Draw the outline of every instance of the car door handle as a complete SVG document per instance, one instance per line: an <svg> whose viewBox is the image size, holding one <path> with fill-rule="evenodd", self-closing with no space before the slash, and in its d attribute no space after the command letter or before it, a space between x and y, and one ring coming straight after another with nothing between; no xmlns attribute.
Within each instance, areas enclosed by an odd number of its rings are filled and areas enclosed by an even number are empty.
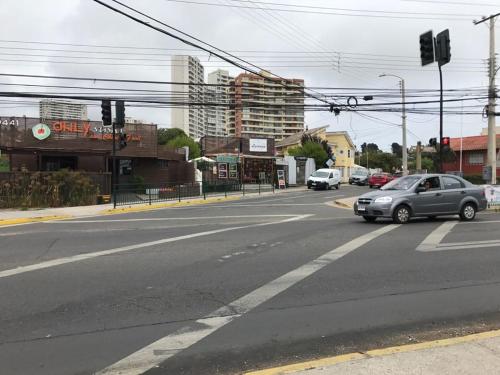
<svg viewBox="0 0 500 375"><path fill-rule="evenodd" d="M463 195L467 194L466 193L466 191L461 191L460 193Z"/></svg>

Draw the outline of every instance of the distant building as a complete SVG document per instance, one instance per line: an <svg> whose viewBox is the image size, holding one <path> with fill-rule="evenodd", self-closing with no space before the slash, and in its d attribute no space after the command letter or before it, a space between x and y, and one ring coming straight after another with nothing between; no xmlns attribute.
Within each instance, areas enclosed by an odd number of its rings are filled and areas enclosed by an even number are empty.
<svg viewBox="0 0 500 375"><path fill-rule="evenodd" d="M205 89L205 101L221 104L229 104L229 98L228 94L229 90L228 86L231 78L228 71L220 69L208 74L208 84L213 85L221 85L219 86L207 86ZM205 107L205 122L206 128L205 135L212 136L224 136L227 134L228 120L228 111L227 107L221 105L219 106L209 106Z"/></svg>
<svg viewBox="0 0 500 375"><path fill-rule="evenodd" d="M184 83L181 85L172 85L172 89L175 93L173 96L177 98L179 103L172 108L171 113L171 127L182 129L187 134L193 138L201 138L205 133L205 115L203 105L187 104L185 103L200 103L204 102L204 69L199 60L200 59L190 56L177 55L172 56L171 75L171 80L174 82Z"/></svg>
<svg viewBox="0 0 500 375"><path fill-rule="evenodd" d="M239 137L272 137L278 142L289 136L304 130L304 81L300 79L286 79L276 78L268 72L260 71L266 78L251 73L243 73L231 80L230 99L232 106L229 115L228 135Z"/></svg>
<svg viewBox="0 0 500 375"><path fill-rule="evenodd" d="M87 105L66 100L61 100L45 99L40 101L39 106L39 116L41 121L60 119L73 120L88 120Z"/></svg>

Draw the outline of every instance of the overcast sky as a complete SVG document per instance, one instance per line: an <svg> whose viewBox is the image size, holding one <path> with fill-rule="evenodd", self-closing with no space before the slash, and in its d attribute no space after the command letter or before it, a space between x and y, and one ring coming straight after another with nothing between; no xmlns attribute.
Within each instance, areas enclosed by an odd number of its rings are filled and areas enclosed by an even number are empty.
<svg viewBox="0 0 500 375"><path fill-rule="evenodd" d="M451 31L452 61L443 67L445 88L487 87L488 29L486 23L474 27L472 20L500 11L500 5L494 0L458 0L426 1L391 0L383 1L351 0L265 0L258 1L212 0L123 0L123 2L222 49L231 51L247 60L284 77L303 78L308 87L330 87L329 92L339 92L338 88L397 89L399 79L391 77L378 78L381 73L396 74L405 79L408 92L417 89L439 90L439 77L436 65L420 68L418 35L431 29L436 33L447 28ZM172 39L123 17L90 0L2 0L0 29L1 73L11 73L170 81L170 55L177 53L191 54L200 57L207 73L220 67L229 69L233 75L239 74L240 70ZM337 118L328 112L320 113L306 113L306 123L310 128L330 124L330 130L347 130L358 145L364 142L375 142L386 150L393 141L401 142L401 128L395 125L401 122L401 114L367 113L377 119L369 119L352 112L342 112ZM409 145L438 135L439 116L408 114ZM488 123L479 115L470 116L446 115L445 120L445 135L459 136L463 124L463 135L477 135ZM170 126L169 109L127 108L127 115L163 126ZM18 83L86 86L91 87L118 87L108 83L26 79L0 76L0 83ZM0 116L20 115L37 116L38 106L0 101ZM33 91L41 89L2 85L1 91ZM100 108L91 105L89 112L91 119L100 120ZM126 87L157 89L168 89L151 85L133 86L127 83ZM486 104L486 100L464 102L465 106ZM51 92L77 92L73 89L45 89ZM102 45L137 48L115 49L96 47ZM57 45L63 43L92 45L87 47ZM304 7L288 7L273 4L299 5ZM58 44L23 43L19 42L41 42ZM136 47L166 49L148 50ZM500 35L495 46L499 50ZM273 10L250 9L266 7ZM119 6L110 0L105 0L114 6Z"/></svg>

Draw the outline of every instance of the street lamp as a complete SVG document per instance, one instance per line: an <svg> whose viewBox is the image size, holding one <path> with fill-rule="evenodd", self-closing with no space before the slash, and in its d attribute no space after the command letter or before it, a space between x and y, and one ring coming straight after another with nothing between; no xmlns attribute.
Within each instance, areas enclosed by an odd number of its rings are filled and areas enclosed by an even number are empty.
<svg viewBox="0 0 500 375"><path fill-rule="evenodd" d="M403 171L403 175L408 175L407 147L406 126L406 121L405 98L405 82L403 78L399 76L392 74L384 74L379 75L379 77L389 77L389 76L397 78L400 80L401 89L402 97L402 157Z"/></svg>

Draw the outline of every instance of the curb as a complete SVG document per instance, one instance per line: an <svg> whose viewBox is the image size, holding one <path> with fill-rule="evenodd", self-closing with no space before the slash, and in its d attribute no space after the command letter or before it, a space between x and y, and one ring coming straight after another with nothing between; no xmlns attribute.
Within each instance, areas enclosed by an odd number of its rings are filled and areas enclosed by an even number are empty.
<svg viewBox="0 0 500 375"><path fill-rule="evenodd" d="M68 215L66 216L45 216L26 218L3 219L0 219L0 227L7 226L32 223L41 222L60 220L63 220L72 218L73 217Z"/></svg>
<svg viewBox="0 0 500 375"><path fill-rule="evenodd" d="M98 213L98 215L109 215L129 213L150 211L173 207L183 207L200 205L220 202L227 201L232 201L242 199L238 196L234 197L229 196L229 197L210 198L206 200L200 199L191 200L187 200L179 202L172 202L138 206L129 206L120 208L103 210Z"/></svg>
<svg viewBox="0 0 500 375"><path fill-rule="evenodd" d="M320 367L325 367L356 360L360 360L391 355L394 354L438 348L482 340L493 338L500 337L500 330L495 330L464 336L425 342L371 350L364 352L359 352L330 357L267 369L247 372L243 375L282 375L293 372L304 371Z"/></svg>

